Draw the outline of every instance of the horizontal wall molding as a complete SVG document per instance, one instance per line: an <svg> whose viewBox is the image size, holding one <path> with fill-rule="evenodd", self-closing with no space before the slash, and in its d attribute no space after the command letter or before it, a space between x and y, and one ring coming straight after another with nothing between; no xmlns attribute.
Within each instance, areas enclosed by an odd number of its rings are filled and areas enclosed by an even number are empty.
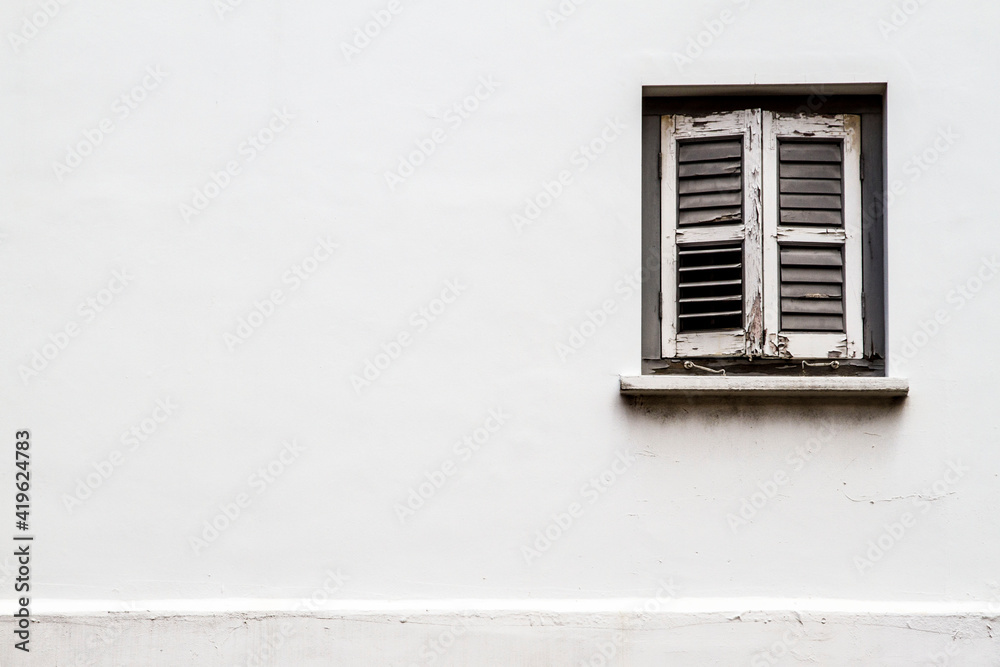
<svg viewBox="0 0 1000 667"><path fill-rule="evenodd" d="M326 602L324 611L276 611L294 600L187 600L105 603L110 609L99 613L97 601L38 600L31 624L30 656L17 656L10 640L0 645L1 664L17 664L30 657L30 664L108 666L159 664L217 667L281 665L308 667L334 665L501 665L530 664L573 667L602 664L659 667L665 664L787 665L790 653L811 665L869 664L907 666L937 663L958 655L958 664L995 665L996 645L992 635L1000 604L993 602L956 603L891 601L755 599L690 599L657 597L641 599L579 600L347 600ZM0 632L11 638L17 619L5 614L0 620ZM107 612L124 606L147 611ZM70 612L87 606L93 613Z"/></svg>

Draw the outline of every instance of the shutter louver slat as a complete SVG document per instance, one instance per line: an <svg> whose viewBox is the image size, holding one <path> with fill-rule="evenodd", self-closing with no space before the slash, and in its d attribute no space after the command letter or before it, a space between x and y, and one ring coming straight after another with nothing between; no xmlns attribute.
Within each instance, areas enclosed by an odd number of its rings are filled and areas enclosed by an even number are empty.
<svg viewBox="0 0 1000 667"><path fill-rule="evenodd" d="M841 169L839 164L813 164L803 163L781 162L779 166L779 173L781 178L800 179L836 179L839 181L841 174Z"/></svg>
<svg viewBox="0 0 1000 667"><path fill-rule="evenodd" d="M703 209L693 209L680 211L678 215L678 225L704 224L720 224L736 222L740 222L741 218L741 207L727 207L725 208Z"/></svg>
<svg viewBox="0 0 1000 667"><path fill-rule="evenodd" d="M734 192L713 192L682 195L679 206L681 210L727 207L740 207L742 200L742 193L738 190Z"/></svg>
<svg viewBox="0 0 1000 667"><path fill-rule="evenodd" d="M780 187L781 194L816 193L823 194L833 194L838 195L842 194L842 188L839 180L827 179L809 179L788 177L781 180Z"/></svg>
<svg viewBox="0 0 1000 667"><path fill-rule="evenodd" d="M816 299L839 298L843 297L843 292L842 285L838 283L786 283L781 285L779 294L783 297L804 297Z"/></svg>
<svg viewBox="0 0 1000 667"><path fill-rule="evenodd" d="M825 226L830 227L838 227L842 226L842 219L840 211L820 210L782 210L780 214L780 223L783 225L797 225L801 224Z"/></svg>
<svg viewBox="0 0 1000 667"><path fill-rule="evenodd" d="M732 175L693 179L695 178L690 178L683 180L679 185L679 193L682 194L741 191L741 177L737 174Z"/></svg>
<svg viewBox="0 0 1000 667"><path fill-rule="evenodd" d="M784 141L779 148L779 160L787 162L840 162L842 152L838 141L796 142Z"/></svg>
<svg viewBox="0 0 1000 667"><path fill-rule="evenodd" d="M740 158L742 154L742 142L736 139L717 141L701 141L682 144L679 146L678 159L680 163L711 161L729 158Z"/></svg>
<svg viewBox="0 0 1000 667"><path fill-rule="evenodd" d="M678 176L682 178L736 174L741 174L741 164L740 160L727 160L727 161L680 164L678 167Z"/></svg>
<svg viewBox="0 0 1000 667"><path fill-rule="evenodd" d="M782 315L782 326L785 331L819 332L843 331L843 316L803 315Z"/></svg>
<svg viewBox="0 0 1000 667"><path fill-rule="evenodd" d="M837 195L809 194L782 194L780 197L780 204L783 209L814 209L839 210L841 207L841 197Z"/></svg>

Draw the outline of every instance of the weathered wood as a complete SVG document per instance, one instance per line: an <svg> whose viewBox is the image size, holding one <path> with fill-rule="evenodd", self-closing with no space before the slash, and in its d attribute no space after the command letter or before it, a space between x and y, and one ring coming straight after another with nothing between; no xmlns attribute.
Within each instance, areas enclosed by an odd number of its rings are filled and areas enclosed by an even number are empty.
<svg viewBox="0 0 1000 667"><path fill-rule="evenodd" d="M688 357L730 357L742 355L745 349L745 333L741 330L734 331L722 331L678 333L676 341L677 356Z"/></svg>
<svg viewBox="0 0 1000 667"><path fill-rule="evenodd" d="M789 163L781 162L779 169L779 177L784 178L809 179L840 179L842 175L842 170L840 164L816 163Z"/></svg>
<svg viewBox="0 0 1000 667"><path fill-rule="evenodd" d="M715 192L738 191L742 190L742 179L738 174L724 176L701 178L686 178L679 181L678 192L682 195L698 193L710 193Z"/></svg>
<svg viewBox="0 0 1000 667"><path fill-rule="evenodd" d="M683 164L677 166L677 175L682 178L733 174L739 174L741 171L741 164L740 160L734 160L732 161L704 162Z"/></svg>
<svg viewBox="0 0 1000 667"><path fill-rule="evenodd" d="M832 314L843 315L843 304L841 300L795 299L783 298L781 302L782 312L782 317L785 318L790 314Z"/></svg>
<svg viewBox="0 0 1000 667"><path fill-rule="evenodd" d="M721 317L734 316L742 314L742 310L734 310L731 309L727 310L720 310L712 311L681 314L678 316L682 319L700 318Z"/></svg>
<svg viewBox="0 0 1000 667"><path fill-rule="evenodd" d="M838 195L842 193L842 187L839 179L811 179L781 178L780 185L780 193L805 194L833 194Z"/></svg>
<svg viewBox="0 0 1000 667"><path fill-rule="evenodd" d="M799 225L795 227L778 226L776 234L776 240L783 245L816 244L843 243L846 239L846 231L841 227Z"/></svg>
<svg viewBox="0 0 1000 667"><path fill-rule="evenodd" d="M733 253L739 251L741 248L734 246L705 248L695 247L691 248L682 246L678 250L679 256L692 256L710 254Z"/></svg>
<svg viewBox="0 0 1000 667"><path fill-rule="evenodd" d="M843 260L841 248L794 248L782 247L780 251L780 259L782 267L789 266L843 266Z"/></svg>
<svg viewBox="0 0 1000 667"><path fill-rule="evenodd" d="M810 298L816 299L841 298L843 294L843 286L839 283L806 283L802 284L790 283L783 283L780 288L780 296L785 297Z"/></svg>
<svg viewBox="0 0 1000 667"><path fill-rule="evenodd" d="M784 225L792 225L801 224L831 226L843 226L843 221L842 212L839 210L829 210L815 209L811 210L795 209L780 211L780 222Z"/></svg>
<svg viewBox="0 0 1000 667"><path fill-rule="evenodd" d="M713 271L741 268L742 264L740 263L730 263L728 264L708 264L700 266L695 266L681 267L677 270L681 272Z"/></svg>
<svg viewBox="0 0 1000 667"><path fill-rule="evenodd" d="M786 142L779 143L779 159L784 162L834 162L838 163L842 161L842 150L840 145L829 142Z"/></svg>
<svg viewBox="0 0 1000 667"><path fill-rule="evenodd" d="M681 211L678 215L678 224L682 225L705 224L716 224L726 222L740 222L742 209L739 207L726 207L728 208L694 209Z"/></svg>
<svg viewBox="0 0 1000 667"><path fill-rule="evenodd" d="M676 226L671 240L681 248L688 243L708 244L735 241L743 243L743 268L727 260L728 269L715 270L742 273L742 279L729 285L691 284L683 281L701 275L711 275L703 270L684 271L682 282L673 295L682 294L685 299L730 297L728 293L717 291L732 288L744 296L744 301L683 301L684 321L696 326L729 327L726 318L733 318L734 331L679 331L672 343L662 334L664 352L672 346L677 354L720 357L759 353L759 348L750 348L750 338L743 321L752 321L755 312L759 322L762 300L759 288L748 296L745 280L759 283L760 264L759 225L761 171L759 167L760 137L760 111L741 110L698 117L672 116L669 125L665 123L661 142L673 141L675 164L669 167L664 159L665 178L668 170L676 180L673 189L678 199L671 214ZM713 303L740 304L741 309L720 308L711 311L716 315L694 312L699 309L711 308ZM730 179L704 183L698 180L726 176ZM681 303L674 303L672 315L679 323L678 310ZM723 283L729 281L697 281L701 283ZM683 160L678 160L677 151L683 151ZM661 279L665 285L668 280L665 272ZM719 318L717 322L705 322L712 317ZM664 182L664 201L668 187ZM761 338L762 330L752 335ZM757 252L750 250L756 242ZM667 252L665 244L662 251L665 257ZM667 203L662 204L666 216ZM737 195L737 200L726 196Z"/></svg>
<svg viewBox="0 0 1000 667"><path fill-rule="evenodd" d="M764 337L764 310L763 275L765 271L763 263L763 214L762 210L763 182L762 126L763 118L761 110L757 110L746 117L747 131L744 137L745 184L743 209L745 234L744 245L744 299L745 355L750 358L760 357L763 353Z"/></svg>
<svg viewBox="0 0 1000 667"><path fill-rule="evenodd" d="M717 226L707 226L694 225L676 228L675 236L677 244L688 244L733 241L743 241L745 233L743 225L724 224Z"/></svg>
<svg viewBox="0 0 1000 667"><path fill-rule="evenodd" d="M675 356L677 352L677 338L678 288L676 279L677 257L677 247L679 227L677 200L677 133L676 122L678 117L671 115L665 115L660 118L660 166L662 170L660 208L661 212L660 237L660 295L658 304L660 316L660 357L665 358Z"/></svg>
<svg viewBox="0 0 1000 667"><path fill-rule="evenodd" d="M679 206L681 210L727 207L737 207L741 205L742 201L742 194L739 190L734 192L723 192L707 193L684 195L680 196Z"/></svg>
<svg viewBox="0 0 1000 667"><path fill-rule="evenodd" d="M861 157L862 153L861 120L858 115L844 115L843 161L844 173L844 225L847 236L844 246L845 265L844 270L844 324L847 337L847 355L853 357L862 357L864 350L863 315L863 291L862 207L862 188Z"/></svg>
<svg viewBox="0 0 1000 667"><path fill-rule="evenodd" d="M705 281L687 282L680 286L683 288L706 287L728 285L739 285L743 282L740 280L720 280L716 281Z"/></svg>
<svg viewBox="0 0 1000 667"><path fill-rule="evenodd" d="M837 268L801 268L797 267L787 268L783 267L781 271L781 282L788 282L822 283L841 282L843 279L842 269Z"/></svg>
<svg viewBox="0 0 1000 667"><path fill-rule="evenodd" d="M783 331L791 332L802 331L818 331L822 332L843 331L844 323L842 316L792 315L783 314L781 318L781 327Z"/></svg>
<svg viewBox="0 0 1000 667"><path fill-rule="evenodd" d="M709 141L679 144L678 149L678 159L680 163L722 160L729 158L740 158L742 154L740 139L731 141Z"/></svg>
<svg viewBox="0 0 1000 667"><path fill-rule="evenodd" d="M781 194L779 201L783 211L789 209L830 209L839 211L842 206L842 198L838 195L804 194Z"/></svg>
<svg viewBox="0 0 1000 667"><path fill-rule="evenodd" d="M727 302L738 301L742 299L742 295L729 295L727 296L699 297L685 298L683 297L679 299L679 303L700 303ZM733 281L738 284L739 284L739 281Z"/></svg>
<svg viewBox="0 0 1000 667"><path fill-rule="evenodd" d="M777 207L773 228L762 235L767 244L774 243L774 261L778 264L777 241L804 244L826 244L840 241L845 244L843 276L832 276L832 281L803 283L787 282L782 286L779 271L761 271L762 276L775 275L774 297L834 302L843 299L845 334L810 333L800 334L793 331L781 348L795 356L807 358L834 358L846 361L860 358L859 348L867 354L870 333L866 327L857 338L852 328L861 326L860 280L852 281L852 271L862 266L861 261L852 261L856 249L851 246L857 235L846 229L854 215L852 200L860 201L860 195L850 189L860 190L860 118L856 116L823 116L804 114L770 114L778 119L763 136L765 151L770 143L774 154L774 170L781 178L765 179L757 184L774 183L773 197L766 191L759 200L781 202L780 195L827 195L830 199L811 199L813 204L829 205L842 194L844 211L833 208L788 208L783 212ZM680 208L677 198L679 168L686 169L713 167L716 171L706 178L741 175L746 185L751 181L745 165L738 173L735 159L722 159L715 162L688 162L678 166L676 150L672 157L674 178L673 235L675 243L709 243L742 237L746 243L749 213L745 196L742 221L730 210L728 219L718 216L690 224L698 211L737 207ZM746 112L737 111L731 114L720 113L698 118L677 116L674 138L681 141L733 133L733 118L747 118ZM845 155L844 166L831 162L778 162L779 145L800 143L786 152L788 158L824 143L815 139L823 137L836 140L825 143L826 156L814 154L804 156L813 159L836 159L833 154L839 147ZM718 195L720 183L702 185L684 185L683 195ZM785 277L795 277L795 270L825 265L786 266ZM857 168L848 163L847 154L851 152L859 158ZM854 290L857 294L858 317L852 316ZM771 308L780 316L780 298L774 298ZM707 294L685 294L685 298L712 298ZM872 258L865 247L864 263L879 261ZM776 141L786 137L802 139L798 142ZM823 279L822 275L813 274L810 280ZM858 215L857 231L861 231L861 216ZM669 280L663 272L660 285ZM787 198L785 204L802 203ZM684 222L677 218L679 213L685 216ZM869 274L864 274L866 290ZM661 207L667 206L661 197ZM765 245L765 265L768 260ZM749 269L746 259L743 268Z"/></svg>

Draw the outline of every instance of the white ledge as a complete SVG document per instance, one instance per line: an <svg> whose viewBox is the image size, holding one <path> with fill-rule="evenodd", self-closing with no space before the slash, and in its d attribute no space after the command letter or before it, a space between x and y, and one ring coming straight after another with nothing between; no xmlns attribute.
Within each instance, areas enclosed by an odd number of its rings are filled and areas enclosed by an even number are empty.
<svg viewBox="0 0 1000 667"><path fill-rule="evenodd" d="M623 376L619 377L621 394L634 395L688 396L732 396L739 395L757 397L781 396L786 397L906 397L909 389L908 380L901 378L871 377L791 377L769 376L699 376L655 375Z"/></svg>

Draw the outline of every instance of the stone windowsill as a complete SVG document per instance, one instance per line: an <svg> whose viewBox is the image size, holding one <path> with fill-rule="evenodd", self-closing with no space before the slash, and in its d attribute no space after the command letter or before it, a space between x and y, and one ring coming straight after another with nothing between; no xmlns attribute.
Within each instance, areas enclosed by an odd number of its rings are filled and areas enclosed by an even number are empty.
<svg viewBox="0 0 1000 667"><path fill-rule="evenodd" d="M908 380L901 378L871 377L790 377L732 376L697 377L656 375L626 376L622 375L620 379L620 393L628 395L675 396L733 396L766 397L778 396L793 397L861 397L900 398L908 395L909 385Z"/></svg>

